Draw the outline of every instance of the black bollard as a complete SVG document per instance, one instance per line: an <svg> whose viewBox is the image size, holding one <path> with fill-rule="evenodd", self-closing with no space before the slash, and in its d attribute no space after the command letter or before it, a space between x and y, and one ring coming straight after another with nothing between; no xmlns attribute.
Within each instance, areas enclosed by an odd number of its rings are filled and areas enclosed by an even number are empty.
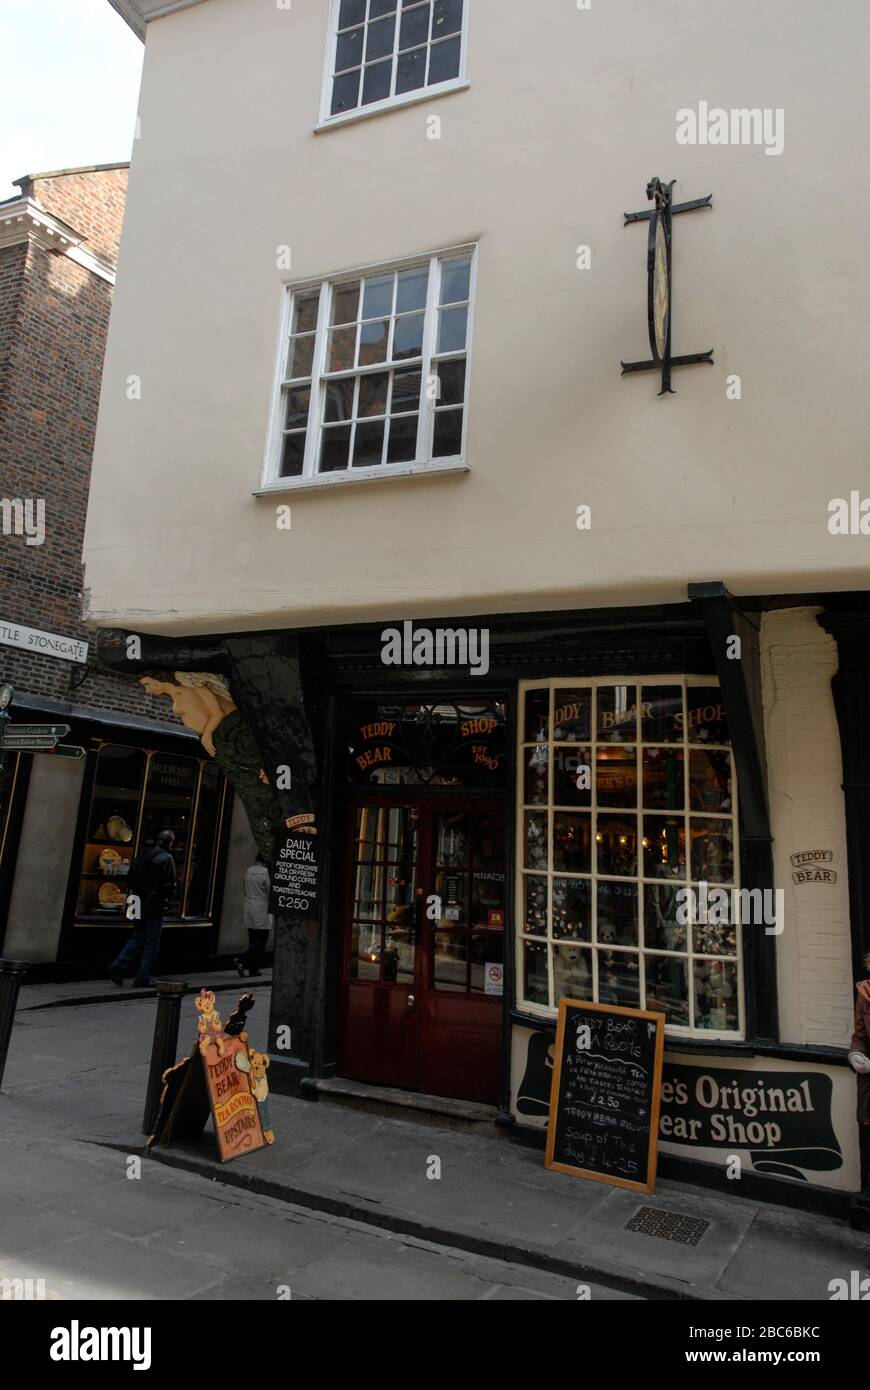
<svg viewBox="0 0 870 1390"><path fill-rule="evenodd" d="M0 959L0 1086L2 1083L20 987L24 975L29 968L29 964L24 962Z"/></svg>
<svg viewBox="0 0 870 1390"><path fill-rule="evenodd" d="M157 981L156 986L158 1001L145 1110L143 1118L143 1134L150 1136L153 1132L159 1109L163 1073L176 1062L181 1004L188 987L187 982L173 982Z"/></svg>

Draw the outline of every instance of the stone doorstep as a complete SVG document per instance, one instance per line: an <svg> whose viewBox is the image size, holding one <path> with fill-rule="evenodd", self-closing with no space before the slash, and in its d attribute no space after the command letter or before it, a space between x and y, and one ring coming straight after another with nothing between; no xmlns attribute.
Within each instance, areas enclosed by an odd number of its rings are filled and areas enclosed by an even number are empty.
<svg viewBox="0 0 870 1390"><path fill-rule="evenodd" d="M447 1117L474 1123L494 1124L498 1112L496 1106L419 1093L413 1093L387 1087L368 1084L342 1078L307 1078L300 1083L303 1094L315 1093L338 1101L359 1102L363 1106L368 1103Z"/></svg>
<svg viewBox="0 0 870 1390"><path fill-rule="evenodd" d="M594 1265L559 1256L546 1248L494 1240L433 1225L429 1222L389 1212L381 1203L361 1198L354 1200L334 1196L326 1189L309 1188L263 1176L177 1147L148 1150L148 1156L161 1164L300 1207L323 1212L333 1216L446 1247L588 1283L602 1284L650 1301L747 1301L738 1295L682 1281L666 1274L642 1272L630 1266L596 1258Z"/></svg>

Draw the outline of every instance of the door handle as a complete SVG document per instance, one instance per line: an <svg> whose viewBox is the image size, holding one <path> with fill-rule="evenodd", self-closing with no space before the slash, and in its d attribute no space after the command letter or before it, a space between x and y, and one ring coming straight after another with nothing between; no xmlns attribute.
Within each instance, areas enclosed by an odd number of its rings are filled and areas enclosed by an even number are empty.
<svg viewBox="0 0 870 1390"><path fill-rule="evenodd" d="M409 994L407 997L406 1005L409 1010L412 1010L415 1006L416 1001L414 994Z"/></svg>

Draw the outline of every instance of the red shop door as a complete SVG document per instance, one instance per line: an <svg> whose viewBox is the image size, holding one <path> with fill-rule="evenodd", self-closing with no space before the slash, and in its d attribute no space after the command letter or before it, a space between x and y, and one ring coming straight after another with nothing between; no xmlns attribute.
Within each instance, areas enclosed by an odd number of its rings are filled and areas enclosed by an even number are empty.
<svg viewBox="0 0 870 1390"><path fill-rule="evenodd" d="M502 1013L501 989L505 915L505 828L503 811L496 805L457 799L360 799L351 808L347 858L348 871L344 913L344 965L340 1068L347 1077L426 1093L495 1104L498 1096Z"/></svg>

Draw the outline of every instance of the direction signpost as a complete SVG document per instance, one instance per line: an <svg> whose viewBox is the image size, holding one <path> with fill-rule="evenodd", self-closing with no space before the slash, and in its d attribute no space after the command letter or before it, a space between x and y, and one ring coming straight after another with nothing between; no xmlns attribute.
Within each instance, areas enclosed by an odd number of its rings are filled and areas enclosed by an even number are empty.
<svg viewBox="0 0 870 1390"><path fill-rule="evenodd" d="M7 752L55 753L61 756L79 758L84 756L85 750L81 746L60 744L59 740L70 733L70 726L64 723L52 724L13 724L6 710L14 694L13 686L7 684L0 687L0 772L4 765L4 757Z"/></svg>

